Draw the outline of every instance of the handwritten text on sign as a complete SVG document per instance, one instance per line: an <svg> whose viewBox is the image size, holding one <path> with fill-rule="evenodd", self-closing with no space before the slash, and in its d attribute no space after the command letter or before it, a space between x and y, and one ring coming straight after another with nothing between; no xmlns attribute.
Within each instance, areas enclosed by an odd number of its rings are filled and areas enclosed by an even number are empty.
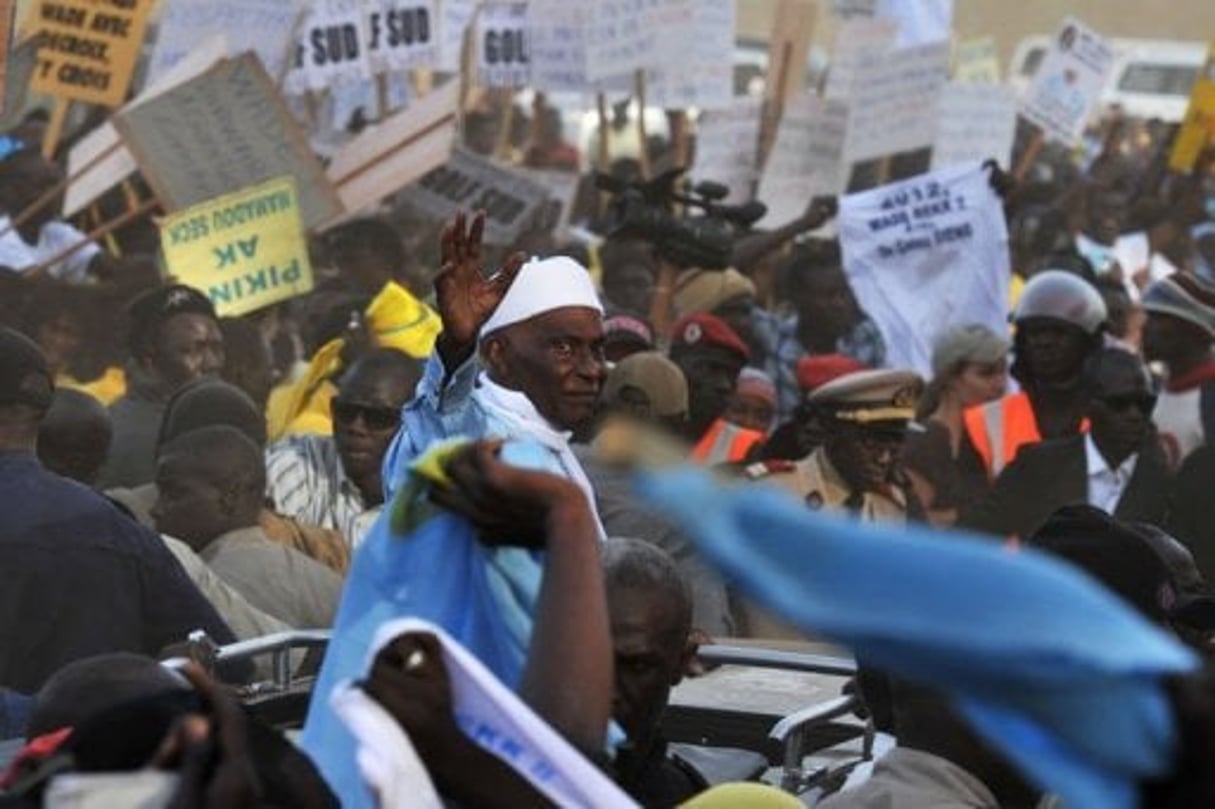
<svg viewBox="0 0 1215 809"><path fill-rule="evenodd" d="M528 8L526 3L504 3L494 2L483 5L475 27L476 67L478 79L483 85L493 87L519 87L531 83L531 63L529 49Z"/></svg>
<svg viewBox="0 0 1215 809"><path fill-rule="evenodd" d="M193 207L169 216L160 227L167 267L178 280L207 294L221 316L238 316L310 291L314 285L293 177L282 177Z"/></svg>
<svg viewBox="0 0 1215 809"><path fill-rule="evenodd" d="M68 2L49 2L43 1L35 7L35 25L39 38L38 61L30 87L37 92L107 106L117 106L124 100L143 38L152 0L72 0Z"/></svg>
<svg viewBox="0 0 1215 809"><path fill-rule="evenodd" d="M408 200L418 208L440 219L446 219L459 210L483 209L486 213L484 236L486 241L493 244L509 244L529 224L536 209L547 201L549 194L545 188L493 163L458 150L447 163L426 175L408 190Z"/></svg>

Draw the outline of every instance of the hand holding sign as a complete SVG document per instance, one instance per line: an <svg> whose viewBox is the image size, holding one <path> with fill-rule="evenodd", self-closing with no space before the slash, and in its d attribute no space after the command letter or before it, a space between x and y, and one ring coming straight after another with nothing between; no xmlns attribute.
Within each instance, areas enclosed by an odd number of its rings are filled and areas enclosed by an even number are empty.
<svg viewBox="0 0 1215 809"><path fill-rule="evenodd" d="M497 273L487 279L482 268L482 237L485 220L485 212L477 212L468 226L463 211L456 213L454 221L444 228L441 238L442 268L435 281L437 304L444 327L437 346L446 367L451 371L473 347L481 327L493 313L509 289L526 258L523 253L513 253Z"/></svg>

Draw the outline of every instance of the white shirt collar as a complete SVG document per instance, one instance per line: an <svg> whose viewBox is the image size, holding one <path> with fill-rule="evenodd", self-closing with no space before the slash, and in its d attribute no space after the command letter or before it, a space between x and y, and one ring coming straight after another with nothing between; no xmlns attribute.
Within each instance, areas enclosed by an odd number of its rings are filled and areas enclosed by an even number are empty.
<svg viewBox="0 0 1215 809"><path fill-rule="evenodd" d="M541 414L525 394L505 388L491 380L486 372L482 372L478 377L476 395L483 403L492 408L500 415L513 421L530 436L555 449L566 449L573 433L558 429Z"/></svg>
<svg viewBox="0 0 1215 809"><path fill-rule="evenodd" d="M1127 457L1117 469L1111 469L1107 461L1095 444L1090 432L1084 435L1086 462L1086 471L1088 478L1107 473L1116 475L1127 479L1133 473L1137 460L1137 452Z"/></svg>

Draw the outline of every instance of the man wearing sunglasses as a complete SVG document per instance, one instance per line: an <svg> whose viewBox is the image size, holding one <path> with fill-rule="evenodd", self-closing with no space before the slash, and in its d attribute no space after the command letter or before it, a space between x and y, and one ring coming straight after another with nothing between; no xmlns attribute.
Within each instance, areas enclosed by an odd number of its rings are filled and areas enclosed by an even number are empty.
<svg viewBox="0 0 1215 809"><path fill-rule="evenodd" d="M359 358L343 376L331 405L333 436L307 435L290 436L267 449L268 493L279 513L299 521L342 532L347 544L357 547L378 514L384 501L381 467L385 453L399 425L401 407L411 398L421 372L418 362L394 349L376 349Z"/></svg>
<svg viewBox="0 0 1215 809"><path fill-rule="evenodd" d="M1088 395L1087 417L1091 425L1088 433L1027 446L1001 474L988 497L963 515L963 526L1002 536L1028 537L1053 513L1064 505L1085 504L1097 507L1123 521L1161 524L1166 514L1170 476L1166 459L1150 417L1157 401L1148 372L1137 357L1114 347L1099 351L1084 369Z"/></svg>

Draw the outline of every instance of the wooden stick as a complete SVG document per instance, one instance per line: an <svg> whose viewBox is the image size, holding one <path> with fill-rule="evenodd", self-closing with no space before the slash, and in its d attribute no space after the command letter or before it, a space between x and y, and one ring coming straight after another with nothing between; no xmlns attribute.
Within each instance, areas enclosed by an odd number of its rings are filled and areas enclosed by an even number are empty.
<svg viewBox="0 0 1215 809"><path fill-rule="evenodd" d="M35 200L15 217L6 228L0 228L0 238L24 224L44 207L64 193L71 184L90 171L112 154L123 146L120 141L101 152L82 166L74 173L69 175L46 191Z"/></svg>
<svg viewBox="0 0 1215 809"><path fill-rule="evenodd" d="M506 161L510 159L511 153L511 136L516 113L512 90L506 89L498 97L505 101L506 107L502 115L502 119L493 155L500 160Z"/></svg>
<svg viewBox="0 0 1215 809"><path fill-rule="evenodd" d="M1034 134L1013 170L1012 175L1015 180L1021 181L1030 168L1045 145L1045 136L1042 129L1035 127Z"/></svg>
<svg viewBox="0 0 1215 809"><path fill-rule="evenodd" d="M93 230L81 240L63 250L22 274L27 277L35 277L45 272L51 267L69 257L85 246L107 236L111 233L152 210L160 204L157 199L149 199L136 209L128 212Z"/></svg>
<svg viewBox="0 0 1215 809"><path fill-rule="evenodd" d="M42 155L48 159L53 157L62 136L67 116L71 103L69 99L61 97L55 97L48 125L45 131L42 147Z"/></svg>
<svg viewBox="0 0 1215 809"><path fill-rule="evenodd" d="M642 180L648 180L651 175L651 168L647 143L648 139L645 117L646 109L646 82L644 69L637 69L635 73L635 91L638 107L638 120L637 125L640 141L639 166Z"/></svg>
<svg viewBox="0 0 1215 809"><path fill-rule="evenodd" d="M609 131L606 96L603 92L599 92L596 97L599 138L596 159L596 168L602 173L607 174L610 168ZM598 217L602 218L607 209L609 194L604 191L599 191L596 206Z"/></svg>
<svg viewBox="0 0 1215 809"><path fill-rule="evenodd" d="M775 140L780 121L783 116L786 87L789 81L789 72L792 55L792 42L784 42L776 74L776 90L774 94L770 94L765 105L761 123L760 139L758 145L757 163L761 168L764 164ZM770 65L767 79L771 79L771 66Z"/></svg>
<svg viewBox="0 0 1215 809"><path fill-rule="evenodd" d="M412 84L415 95L419 98L423 97L433 90L434 82L434 72L429 69L416 69L412 71Z"/></svg>
<svg viewBox="0 0 1215 809"><path fill-rule="evenodd" d="M377 120L384 120L391 111L389 94L388 77L386 73L380 73L375 76L376 95L378 108L378 115Z"/></svg>

